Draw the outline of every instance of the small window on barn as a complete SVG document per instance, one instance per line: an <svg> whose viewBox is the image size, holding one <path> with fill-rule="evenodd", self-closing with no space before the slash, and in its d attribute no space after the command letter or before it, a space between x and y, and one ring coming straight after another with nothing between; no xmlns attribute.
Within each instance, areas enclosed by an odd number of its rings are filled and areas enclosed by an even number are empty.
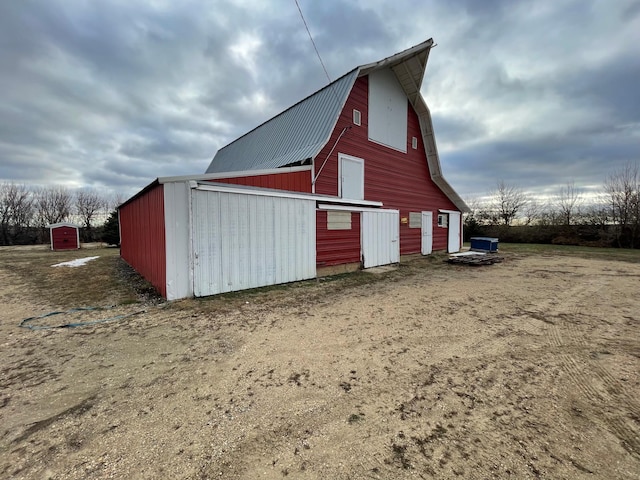
<svg viewBox="0 0 640 480"><path fill-rule="evenodd" d="M417 137L412 137L412 147L414 150L418 148L418 144Z"/></svg>
<svg viewBox="0 0 640 480"><path fill-rule="evenodd" d="M448 215L446 214L439 214L438 217L438 226L440 227L447 228L448 226Z"/></svg>
<svg viewBox="0 0 640 480"><path fill-rule="evenodd" d="M422 217L421 212L410 212L409 215L409 228L421 228L422 224Z"/></svg>
<svg viewBox="0 0 640 480"><path fill-rule="evenodd" d="M327 211L327 230L351 230L351 212L345 211Z"/></svg>
<svg viewBox="0 0 640 480"><path fill-rule="evenodd" d="M353 123L358 126L362 125L361 124L361 112L358 110L354 109L353 112Z"/></svg>

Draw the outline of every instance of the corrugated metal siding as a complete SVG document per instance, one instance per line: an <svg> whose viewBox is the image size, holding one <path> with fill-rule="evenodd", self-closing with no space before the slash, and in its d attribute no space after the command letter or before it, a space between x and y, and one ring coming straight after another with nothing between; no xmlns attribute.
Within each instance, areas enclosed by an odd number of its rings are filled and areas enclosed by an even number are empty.
<svg viewBox="0 0 640 480"><path fill-rule="evenodd" d="M121 249L121 257L148 281L166 298L166 271L164 205L163 185L158 185L120 209Z"/></svg>
<svg viewBox="0 0 640 480"><path fill-rule="evenodd" d="M191 276L191 262L190 251L191 247L190 222L190 190L188 180L164 183L165 234L166 252L166 299L173 300L193 296L193 282Z"/></svg>
<svg viewBox="0 0 640 480"><path fill-rule="evenodd" d="M358 70L356 69L276 116L218 151L207 169L207 173L276 168L314 157L324 145L334 123L357 75Z"/></svg>
<svg viewBox="0 0 640 480"><path fill-rule="evenodd" d="M359 262L361 258L360 231L360 212L351 212L351 230L327 230L327 210L317 210L316 215L316 230L317 234L316 247L316 264L319 266L327 266Z"/></svg>
<svg viewBox="0 0 640 480"><path fill-rule="evenodd" d="M65 226L60 227L55 227L51 229L53 250L67 250L76 249L79 247L78 242L78 231L76 228Z"/></svg>
<svg viewBox="0 0 640 480"><path fill-rule="evenodd" d="M311 172L307 171L296 172L277 174L257 175L253 176L214 179L215 182L234 184L292 191L311 193Z"/></svg>
<svg viewBox="0 0 640 480"><path fill-rule="evenodd" d="M316 193L334 195L338 194L338 152L365 159L365 200L383 201L385 207L400 210L400 218L409 217L409 212L431 211L436 212L440 209L457 210L455 206L430 178L418 118L412 106L408 106L407 154L368 141L368 77L365 76L357 79L328 143L318 155L315 165L316 174L343 128L347 126L353 126L341 139L325 166L316 182ZM400 224L400 254L421 253L421 229L409 229L408 224ZM433 234L433 250L443 250L447 248L447 229L439 228L434 223ZM362 126L353 125L351 112L354 108L361 111ZM411 143L412 137L417 137L418 149L412 149ZM434 213L434 222L438 219Z"/></svg>
<svg viewBox="0 0 640 480"><path fill-rule="evenodd" d="M362 212L362 252L364 268L367 268L399 262L400 258L399 239L399 215L398 211L388 210L381 210L373 212Z"/></svg>
<svg viewBox="0 0 640 480"><path fill-rule="evenodd" d="M254 195L194 190L192 194L193 227L194 291L195 296L204 296L233 291L301 280L315 277L315 201Z"/></svg>

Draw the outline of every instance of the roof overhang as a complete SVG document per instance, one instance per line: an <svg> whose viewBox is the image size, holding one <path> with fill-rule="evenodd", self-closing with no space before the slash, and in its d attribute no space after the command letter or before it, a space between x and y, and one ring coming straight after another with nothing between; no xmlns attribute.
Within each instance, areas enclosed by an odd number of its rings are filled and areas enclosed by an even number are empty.
<svg viewBox="0 0 640 480"><path fill-rule="evenodd" d="M67 222L57 222L59 223L55 223L46 225L46 227L50 229L55 228L62 227L81 228L81 226Z"/></svg>
<svg viewBox="0 0 640 480"><path fill-rule="evenodd" d="M428 40L406 50L377 62L359 67L359 76L363 76L380 69L387 68L392 70L418 116L429 169L431 177L434 182L461 212L470 212L469 208L443 176L439 159L430 111L420 91L425 72L430 50L434 45L433 39Z"/></svg>
<svg viewBox="0 0 640 480"><path fill-rule="evenodd" d="M311 200L322 203L355 207L373 208L383 207L384 203L376 201L343 198L328 195L299 192L259 187L227 184L221 183L201 181L190 181L190 188L198 190L232 193L242 193L252 195L266 196L307 200Z"/></svg>

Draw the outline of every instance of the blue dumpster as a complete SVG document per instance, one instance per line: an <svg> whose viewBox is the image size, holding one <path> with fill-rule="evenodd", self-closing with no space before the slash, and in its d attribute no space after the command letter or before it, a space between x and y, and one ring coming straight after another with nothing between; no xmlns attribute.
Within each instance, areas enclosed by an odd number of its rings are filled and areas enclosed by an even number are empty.
<svg viewBox="0 0 640 480"><path fill-rule="evenodd" d="M470 241L471 243L471 250L475 251L490 252L498 252L498 238L484 237L471 237Z"/></svg>

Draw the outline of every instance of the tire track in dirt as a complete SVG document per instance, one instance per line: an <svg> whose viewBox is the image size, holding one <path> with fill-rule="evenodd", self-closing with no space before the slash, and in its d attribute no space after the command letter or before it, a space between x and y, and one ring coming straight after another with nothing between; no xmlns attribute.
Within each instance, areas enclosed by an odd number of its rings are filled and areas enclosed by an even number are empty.
<svg viewBox="0 0 640 480"><path fill-rule="evenodd" d="M551 347L566 350L558 356L563 369L571 381L591 404L595 408L600 412L610 431L619 438L624 448L636 457L640 457L640 431L629 419L639 417L640 408L637 402L626 393L622 385L603 367L589 357L590 352L584 351L589 345L578 325L577 318L584 314L581 306L596 296L599 291L606 287L601 279L593 279L586 283L582 283L564 292L556 301L545 301L538 304L535 312L528 312L535 318L546 317L545 322L550 324L550 328L545 329ZM569 350L566 348L576 346L581 348Z"/></svg>

